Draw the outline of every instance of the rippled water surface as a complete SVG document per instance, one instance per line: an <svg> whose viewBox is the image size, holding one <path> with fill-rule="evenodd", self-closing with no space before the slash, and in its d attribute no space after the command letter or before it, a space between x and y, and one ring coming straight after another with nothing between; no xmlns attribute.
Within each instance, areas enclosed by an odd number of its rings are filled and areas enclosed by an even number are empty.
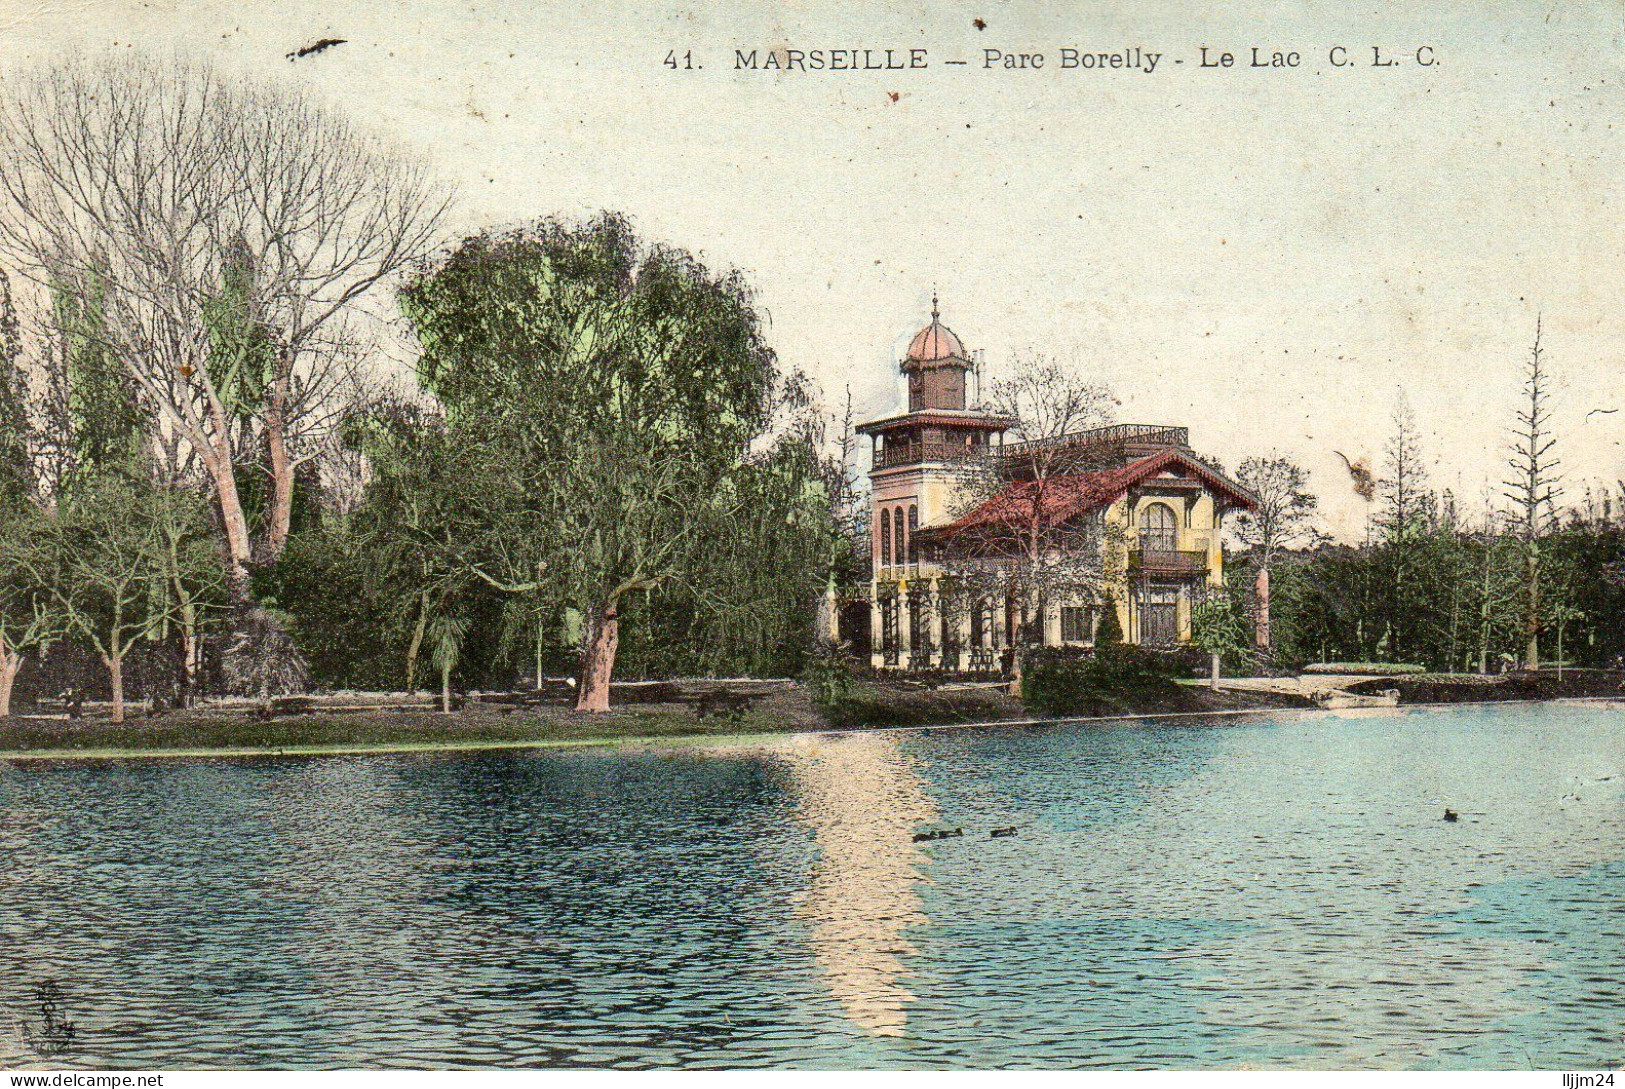
<svg viewBox="0 0 1625 1089"><path fill-rule="evenodd" d="M25 1039L41 1025L34 988L55 979L78 1034L63 1062L89 1067L666 1066L1592 1067L1625 1059L1625 709L1568 705L1197 720L1172 723L786 738L757 747L636 753L594 751L0 765L0 1066L41 1063ZM963 837L914 843L917 830L962 826Z"/></svg>

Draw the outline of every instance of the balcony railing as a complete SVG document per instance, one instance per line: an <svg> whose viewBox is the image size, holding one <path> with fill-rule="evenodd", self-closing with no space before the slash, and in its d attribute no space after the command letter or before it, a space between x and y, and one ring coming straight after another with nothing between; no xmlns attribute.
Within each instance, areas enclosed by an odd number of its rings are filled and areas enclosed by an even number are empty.
<svg viewBox="0 0 1625 1089"><path fill-rule="evenodd" d="M873 468L879 469L930 462L961 462L974 460L986 456L989 451L983 446L966 446L960 443L942 442L926 442L907 444L889 442L874 454Z"/></svg>
<svg viewBox="0 0 1625 1089"><path fill-rule="evenodd" d="M1188 446L1188 428L1141 424L1116 424L1089 430L1024 442L1006 444L1002 450L1003 456L1012 459L1028 457L1047 451L1133 443L1160 446L1183 447Z"/></svg>
<svg viewBox="0 0 1625 1089"><path fill-rule="evenodd" d="M1135 548L1129 551L1129 570L1151 574L1178 575L1205 575L1208 571L1208 554L1204 551Z"/></svg>

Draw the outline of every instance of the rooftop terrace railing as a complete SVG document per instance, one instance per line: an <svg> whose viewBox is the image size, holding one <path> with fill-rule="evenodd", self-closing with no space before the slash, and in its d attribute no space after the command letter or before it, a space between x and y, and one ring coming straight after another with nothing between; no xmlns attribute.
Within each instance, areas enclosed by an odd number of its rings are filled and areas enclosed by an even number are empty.
<svg viewBox="0 0 1625 1089"><path fill-rule="evenodd" d="M1051 451L1081 449L1090 447L1135 444L1158 446L1188 447L1188 428L1145 424L1116 424L1085 431L1009 444L1002 447L1002 455L1007 459L1028 457Z"/></svg>

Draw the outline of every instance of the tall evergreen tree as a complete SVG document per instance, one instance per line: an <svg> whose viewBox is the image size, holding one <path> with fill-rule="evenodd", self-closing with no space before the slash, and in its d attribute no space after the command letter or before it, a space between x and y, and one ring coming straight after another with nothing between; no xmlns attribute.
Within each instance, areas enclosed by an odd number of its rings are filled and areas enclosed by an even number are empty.
<svg viewBox="0 0 1625 1089"><path fill-rule="evenodd" d="M1515 532L1523 547L1525 587L1522 661L1525 669L1537 669L1540 661L1539 640L1544 621L1541 546L1556 516L1556 503L1561 494L1550 405L1550 375L1545 366L1541 321L1538 314L1535 335L1524 369L1521 402L1515 414L1511 450L1508 461L1509 479L1504 482L1505 496L1513 505Z"/></svg>
<svg viewBox="0 0 1625 1089"><path fill-rule="evenodd" d="M1385 450L1384 474L1378 483L1378 509L1374 517L1386 570L1380 580L1388 658L1401 662L1416 649L1418 626L1417 600L1424 542L1436 511L1436 499L1429 487L1427 466L1414 414L1407 398L1401 393L1392 416L1393 428Z"/></svg>

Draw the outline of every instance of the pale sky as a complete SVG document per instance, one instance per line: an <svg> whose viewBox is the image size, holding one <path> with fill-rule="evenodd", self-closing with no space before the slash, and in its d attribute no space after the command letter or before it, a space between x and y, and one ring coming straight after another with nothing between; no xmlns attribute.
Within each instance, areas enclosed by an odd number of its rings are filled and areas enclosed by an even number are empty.
<svg viewBox="0 0 1625 1089"><path fill-rule="evenodd" d="M1188 424L1194 446L1232 466L1247 454L1290 453L1310 468L1332 529L1357 534L1364 513L1333 450L1378 461L1398 391L1407 391L1435 462L1434 481L1474 508L1499 467L1522 358L1542 309L1550 364L1564 381L1556 419L1571 496L1588 480L1625 477L1625 161L1621 154L1625 9L1617 3L1434 3L1245 5L976 3L691 3L227 3L0 0L0 75L68 48L182 49L302 87L428 161L461 192L452 231L606 208L629 213L642 233L749 274L782 360L815 376L835 404L849 383L865 417L892 410L901 399L895 362L940 290L944 320L994 368L1020 350L1055 352L1116 389L1124 421ZM928 49L923 72L733 72L733 49ZM1059 70L1062 49L1162 52L1157 70ZM984 70L987 49L1047 54L1040 71ZM1250 70L1252 47L1301 54L1295 70ZM660 65L669 50L692 50L701 71L672 71ZM1202 47L1236 54L1236 68L1201 70ZM284 55L323 37L346 43L290 63ZM1402 64L1370 68L1373 45ZM1334 69L1328 51L1340 44L1353 64Z"/></svg>

